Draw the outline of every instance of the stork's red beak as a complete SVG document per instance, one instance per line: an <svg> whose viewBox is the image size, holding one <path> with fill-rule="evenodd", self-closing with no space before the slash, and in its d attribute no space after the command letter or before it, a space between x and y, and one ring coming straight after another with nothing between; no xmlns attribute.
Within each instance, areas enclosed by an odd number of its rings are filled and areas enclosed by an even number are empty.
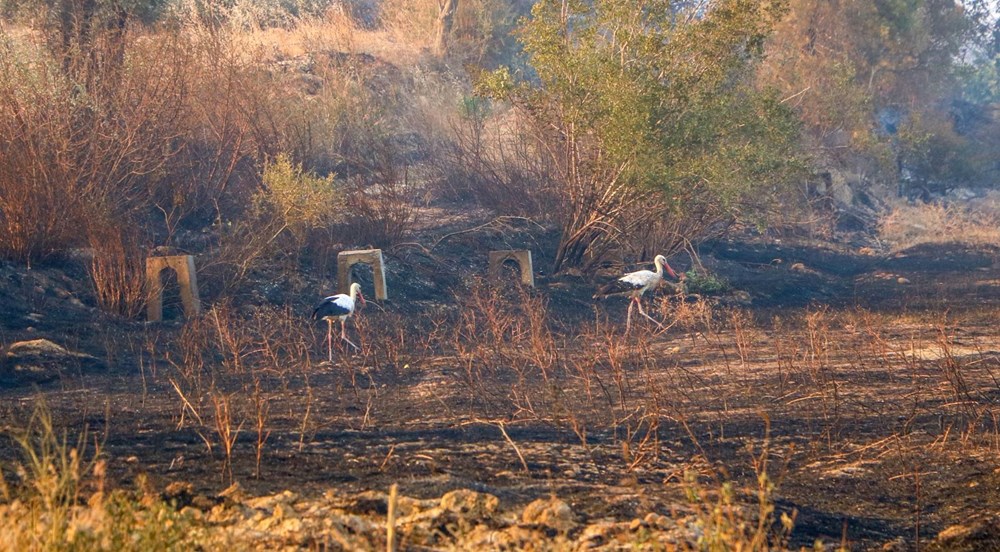
<svg viewBox="0 0 1000 552"><path fill-rule="evenodd" d="M669 264L664 263L664 268L669 275L673 278L676 279L680 279L677 275L669 265Z"/></svg>
<svg viewBox="0 0 1000 552"><path fill-rule="evenodd" d="M358 297L360 300L360 304L361 306L365 306L366 305L366 301L362 293L360 292L358 292Z"/></svg>

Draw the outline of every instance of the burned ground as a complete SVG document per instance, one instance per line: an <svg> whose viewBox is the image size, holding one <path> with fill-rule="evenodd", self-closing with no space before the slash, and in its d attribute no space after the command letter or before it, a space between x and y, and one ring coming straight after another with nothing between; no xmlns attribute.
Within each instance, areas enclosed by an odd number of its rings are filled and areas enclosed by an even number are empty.
<svg viewBox="0 0 1000 552"><path fill-rule="evenodd" d="M690 492L733 482L738 502L756 510L759 474L777 484L770 497L780 512L797 512L791 544L809 546L816 539L864 550L892 542L907 549L932 542L942 530L961 524L981 541L939 541L936 545L986 549L999 544L978 527L990 527L1000 495L999 330L1000 278L996 249L946 245L922 246L888 256L800 243L722 242L704 246L700 262L730 286L720 298L658 296L650 301L665 330L643 320L624 334L625 301L592 302L590 296L602 277L544 275L546 258L538 259L537 290L474 279L485 270L483 249L515 246L509 226L503 232L456 235L437 247L401 246L389 252L390 301L366 309L348 329L362 341L359 355L337 350L333 363L325 362L324 326L309 324L308 309L319 282L260 281L278 290L211 307L199 321L150 325L109 317L93 308L80 270L69 259L29 270L0 266L3 344L44 337L101 362L67 363L55 380L27 386L8 380L0 393L5 428L22 428L41 399L72 436L86 428L99 441L116 485L129 486L144 478L157 490L181 481L210 501L235 480L252 497L291 489L302 496L321 496L330 489L349 495L400 485L402 494L425 499L464 488L497 496L502 508L518 509L539 498L560 497L583 524L691 512ZM0 448L3 463L16 463L19 450L10 443ZM351 506L380 516L384 501ZM685 271L691 263L682 255L670 261Z"/></svg>

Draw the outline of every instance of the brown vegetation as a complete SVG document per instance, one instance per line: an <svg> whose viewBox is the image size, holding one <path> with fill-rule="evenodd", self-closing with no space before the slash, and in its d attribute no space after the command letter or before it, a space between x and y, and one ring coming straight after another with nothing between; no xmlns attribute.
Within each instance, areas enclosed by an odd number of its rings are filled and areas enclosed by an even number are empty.
<svg viewBox="0 0 1000 552"><path fill-rule="evenodd" d="M938 3L850 3L857 13L816 2L711 1L704 12L670 3L447 0L231 5L0 1L0 332L0 345L44 336L65 344L27 354L11 347L0 359L0 548L85 550L281 546L334 549L635 547L698 550L797 548L820 542L846 549L897 542L915 548L998 544L981 505L995 503L999 445L996 223L992 194L972 191L976 201L914 203L962 186L986 188L998 127L992 117L989 63L958 67L958 48L987 48L976 18ZM337 251L380 246L389 260L390 301L370 304L352 319L359 351L342 348L324 363L323 327L309 321L310 303L331 292ZM621 305L591 303L593 287L657 253L687 257L689 270L674 292L654 291L652 314L664 323L624 326ZM205 313L191 319L143 325L146 256L177 250L196 255ZM482 277L487 249L531 248L538 269L536 290ZM845 211L863 224L836 226ZM845 239L817 247L813 237ZM52 17L27 17L34 6Z"/></svg>

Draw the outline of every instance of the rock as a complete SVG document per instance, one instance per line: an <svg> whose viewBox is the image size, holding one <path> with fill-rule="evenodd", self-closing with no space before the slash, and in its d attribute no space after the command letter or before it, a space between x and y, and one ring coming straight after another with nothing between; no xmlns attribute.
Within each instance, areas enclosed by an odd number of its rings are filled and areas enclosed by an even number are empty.
<svg viewBox="0 0 1000 552"><path fill-rule="evenodd" d="M36 339L28 341L17 342L9 346L0 364L0 380L18 384L44 383L55 379L65 372L72 370L93 368L102 364L94 357L84 353L70 351L61 346L46 339Z"/></svg>
<svg viewBox="0 0 1000 552"><path fill-rule="evenodd" d="M372 491L368 491L358 495L348 507L348 511L358 514L372 514L382 516L386 515L388 511L388 499L386 494Z"/></svg>
<svg viewBox="0 0 1000 552"><path fill-rule="evenodd" d="M990 517L985 519L969 520L966 524L952 525L941 531L930 548L932 550L962 551L967 550L1000 550L1000 517Z"/></svg>
<svg viewBox="0 0 1000 552"><path fill-rule="evenodd" d="M192 507L205 511L210 511L222 504L223 500L221 498L199 494L192 497L191 502Z"/></svg>
<svg viewBox="0 0 1000 552"><path fill-rule="evenodd" d="M245 504L251 508L262 510L271 511L280 505L290 505L298 499L298 495L290 490L285 490L278 494L253 498L246 500Z"/></svg>
<svg viewBox="0 0 1000 552"><path fill-rule="evenodd" d="M670 518L666 516L652 512L650 512L645 516L644 521L648 526L660 529L666 529L670 527L674 524Z"/></svg>
<svg viewBox="0 0 1000 552"><path fill-rule="evenodd" d="M880 550L884 552L906 552L909 548L906 541L903 537L897 537L896 539L887 542L883 544Z"/></svg>
<svg viewBox="0 0 1000 552"><path fill-rule="evenodd" d="M175 507L179 509L190 506L193 502L194 494L193 485L188 482L175 481L168 484L161 495L161 499L168 503L174 503Z"/></svg>
<svg viewBox="0 0 1000 552"><path fill-rule="evenodd" d="M752 304L752 297L748 292L741 290L736 290L720 297L719 297L718 301L721 306L748 306Z"/></svg>
<svg viewBox="0 0 1000 552"><path fill-rule="evenodd" d="M527 505L522 513L522 520L524 524L544 526L564 532L568 532L577 526L573 512L565 502L554 498L549 499L539 499Z"/></svg>
<svg viewBox="0 0 1000 552"><path fill-rule="evenodd" d="M897 283L902 285L909 284L910 280L904 277L898 277L897 279Z"/></svg>
<svg viewBox="0 0 1000 552"><path fill-rule="evenodd" d="M500 500L495 496L485 493L480 493L465 489L448 492L441 498L440 507L444 510L467 517L473 517L477 519L483 519L492 516L496 511Z"/></svg>
<svg viewBox="0 0 1000 552"><path fill-rule="evenodd" d="M591 524L585 527L578 538L578 542L583 543L584 548L593 548L605 545L614 539L616 534L620 532L620 528L617 523L605 521Z"/></svg>
<svg viewBox="0 0 1000 552"><path fill-rule="evenodd" d="M469 549L476 550L530 550L532 543L538 543L544 541L544 537L537 532L520 526L515 526L500 530L495 530L483 525L478 525L470 531L464 543Z"/></svg>

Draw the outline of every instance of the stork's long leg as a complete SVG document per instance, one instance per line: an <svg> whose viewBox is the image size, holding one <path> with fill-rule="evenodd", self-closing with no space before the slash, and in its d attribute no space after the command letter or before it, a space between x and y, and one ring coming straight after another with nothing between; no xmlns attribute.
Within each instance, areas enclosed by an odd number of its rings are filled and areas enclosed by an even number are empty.
<svg viewBox="0 0 1000 552"><path fill-rule="evenodd" d="M332 334L333 320L327 317L328 327L328 333L327 337L328 347L328 361L332 363Z"/></svg>
<svg viewBox="0 0 1000 552"><path fill-rule="evenodd" d="M641 300L637 299L637 303L639 308L639 312L645 317L657 325L660 329L664 329L661 323L653 318L649 315L645 311L641 304Z"/></svg>
<svg viewBox="0 0 1000 552"><path fill-rule="evenodd" d="M636 301L635 298L632 298L629 303L629 306L627 311L627 315L626 334L628 334L630 330L631 318L632 312Z"/></svg>
<svg viewBox="0 0 1000 552"><path fill-rule="evenodd" d="M341 337L344 341L353 347L355 351L360 351L359 347L349 340L346 335L346 320L341 320L342 324L341 323L342 328Z"/></svg>

